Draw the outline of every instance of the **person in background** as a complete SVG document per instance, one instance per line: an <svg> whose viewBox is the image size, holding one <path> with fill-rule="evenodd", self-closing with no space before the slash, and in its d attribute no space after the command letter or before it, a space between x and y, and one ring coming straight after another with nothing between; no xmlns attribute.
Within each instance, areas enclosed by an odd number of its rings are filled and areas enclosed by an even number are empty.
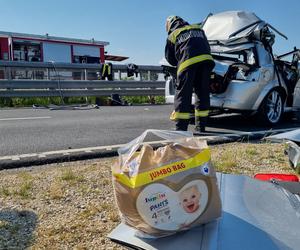
<svg viewBox="0 0 300 250"><path fill-rule="evenodd" d="M209 111L210 103L209 82L211 72L214 66L214 62L210 52L210 47L205 34L199 25L191 25L180 17L178 16L168 16L166 23L166 30L168 34L165 50L165 56L167 61L172 65L177 67L177 80L175 97L174 102L174 110L171 115L170 119L176 121L176 130L187 131L191 116L190 114L191 108L193 89L196 95L195 106L195 128L196 132L205 132Z"/></svg>

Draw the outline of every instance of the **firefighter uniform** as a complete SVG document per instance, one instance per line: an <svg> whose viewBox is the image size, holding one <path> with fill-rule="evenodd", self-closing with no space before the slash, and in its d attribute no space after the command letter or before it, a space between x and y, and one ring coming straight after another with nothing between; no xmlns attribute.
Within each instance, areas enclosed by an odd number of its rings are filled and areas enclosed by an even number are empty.
<svg viewBox="0 0 300 250"><path fill-rule="evenodd" d="M101 74L101 80L105 80L107 77L107 80L112 81L113 79L112 68L112 64L110 63L104 63L103 65L102 63Z"/></svg>
<svg viewBox="0 0 300 250"><path fill-rule="evenodd" d="M196 130L201 132L205 131L205 127L209 111L210 102L209 91L209 85L210 73L214 66L214 62L210 52L210 47L204 32L199 25L190 25L180 17L172 16L167 19L166 27L168 34L165 50L165 57L170 64L177 67L177 81L176 92L174 102L174 110L169 119L176 121L176 130L187 130L191 115L191 106L193 89L196 95L195 108L195 116Z"/></svg>

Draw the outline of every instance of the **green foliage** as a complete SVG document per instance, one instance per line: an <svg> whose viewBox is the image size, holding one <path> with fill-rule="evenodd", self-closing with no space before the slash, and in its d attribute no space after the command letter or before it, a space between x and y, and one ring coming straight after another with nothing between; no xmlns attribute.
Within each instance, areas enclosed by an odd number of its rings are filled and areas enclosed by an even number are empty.
<svg viewBox="0 0 300 250"><path fill-rule="evenodd" d="M97 104L101 106L108 105L108 97L64 97L62 102L61 97L34 97L32 98L0 98L0 107L29 107L33 105L47 106L52 104L55 105L61 105L66 104L64 105L79 104ZM165 100L164 96L157 96L153 97L145 96L121 96L122 100L132 104L143 104L147 103L164 104Z"/></svg>
<svg viewBox="0 0 300 250"><path fill-rule="evenodd" d="M165 104L165 97L163 96L156 96L155 99L155 103L158 104Z"/></svg>
<svg viewBox="0 0 300 250"><path fill-rule="evenodd" d="M18 186L14 192L14 194L19 196L22 198L28 198L30 197L33 186L33 178L29 173L25 172L22 172L18 174L18 176L21 182L20 181L20 186Z"/></svg>
<svg viewBox="0 0 300 250"><path fill-rule="evenodd" d="M0 98L0 107L13 107L13 105L12 98L3 97L5 98Z"/></svg>
<svg viewBox="0 0 300 250"><path fill-rule="evenodd" d="M22 183L20 187L15 193L15 194L20 196L22 198L28 198L30 197L30 193L32 189L33 185L32 181L26 181Z"/></svg>
<svg viewBox="0 0 300 250"><path fill-rule="evenodd" d="M217 171L223 172L226 173L239 173L238 163L237 156L236 154L230 151L225 151L218 160L213 160L213 165L216 167Z"/></svg>
<svg viewBox="0 0 300 250"><path fill-rule="evenodd" d="M62 174L61 176L61 180L68 181L72 181L76 179L76 175L75 174L72 170L68 168L69 169L65 169Z"/></svg>
<svg viewBox="0 0 300 250"><path fill-rule="evenodd" d="M70 104L86 104L84 103L95 104L96 102L96 97L90 97L86 98L84 97L64 97L63 100L59 97L33 97L31 98L27 97L29 98L0 98L0 107L22 107L31 106L35 104L37 105L46 106L51 104L58 105L62 105L63 103L67 105ZM101 97L101 99L105 99L105 97Z"/></svg>
<svg viewBox="0 0 300 250"><path fill-rule="evenodd" d="M298 175L300 175L300 166L297 166L295 170Z"/></svg>
<svg viewBox="0 0 300 250"><path fill-rule="evenodd" d="M157 96L153 97L145 96L125 96L121 98L124 99L122 100L129 102L127 103L137 104L141 104L152 103L151 98L154 98L154 103L157 104L164 104L165 102L165 97L163 96Z"/></svg>
<svg viewBox="0 0 300 250"><path fill-rule="evenodd" d="M150 80L149 77L148 72L141 72L142 79L147 81L149 80L153 81L157 81L158 79L158 74L154 72L151 72L150 75Z"/></svg>
<svg viewBox="0 0 300 250"><path fill-rule="evenodd" d="M61 175L60 179L64 181L70 182L74 184L79 182L83 182L84 181L84 177L81 175L76 174L72 169L68 168L66 169L64 169Z"/></svg>
<svg viewBox="0 0 300 250"><path fill-rule="evenodd" d="M10 194L9 188L8 190L6 187L1 187L0 190L0 196L9 196Z"/></svg>

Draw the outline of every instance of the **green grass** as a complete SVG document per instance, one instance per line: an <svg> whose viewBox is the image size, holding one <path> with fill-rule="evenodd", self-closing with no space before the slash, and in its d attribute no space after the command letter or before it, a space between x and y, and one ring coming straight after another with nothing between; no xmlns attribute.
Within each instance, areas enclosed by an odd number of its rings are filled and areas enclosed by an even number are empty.
<svg viewBox="0 0 300 250"><path fill-rule="evenodd" d="M259 153L255 147L250 147L245 150L246 154L248 154L250 156L255 156L259 154Z"/></svg>
<svg viewBox="0 0 300 250"><path fill-rule="evenodd" d="M83 182L85 180L83 176L82 175L78 175L73 172L71 168L66 168L68 169L63 170L61 175L60 178L61 180L74 183L81 182Z"/></svg>
<svg viewBox="0 0 300 250"><path fill-rule="evenodd" d="M49 97L39 98L33 97L31 98L1 98L0 101L0 107L22 107L31 106L35 104L43 106L46 106L52 104L56 105L69 104L85 104L87 100L89 104L95 104L95 102L96 98L92 97L87 98L83 97L73 97L63 98L63 102L60 97L55 97L47 98Z"/></svg>
<svg viewBox="0 0 300 250"><path fill-rule="evenodd" d="M33 177L27 172L21 172L18 174L18 178L20 182L19 184L20 185L16 187L12 193L13 194L19 196L24 199L29 198L30 198L32 189L33 187Z"/></svg>
<svg viewBox="0 0 300 250"><path fill-rule="evenodd" d="M50 198L54 200L58 200L64 198L65 196L64 188L63 187L61 183L56 181L57 182L52 182L50 185L47 195L49 195Z"/></svg>
<svg viewBox="0 0 300 250"><path fill-rule="evenodd" d="M96 104L103 106L108 105L109 101L109 97L86 97L88 98L82 97L69 97L63 98L63 102L60 97L55 97L47 98L49 97L39 98L33 97L31 98L0 98L0 107L26 107L34 105L47 106L51 104L56 105L61 105L66 104L64 105L79 104ZM150 103L149 97L145 96L122 96L122 100L132 104L139 104ZM153 99L156 104L164 104L166 99L162 96L155 96Z"/></svg>
<svg viewBox="0 0 300 250"><path fill-rule="evenodd" d="M299 176L300 174L300 164L298 164L295 169L296 172Z"/></svg>
<svg viewBox="0 0 300 250"><path fill-rule="evenodd" d="M71 181L76 179L76 176L72 170L68 168L69 169L64 170L62 173L61 178L60 176L61 180L67 181Z"/></svg>
<svg viewBox="0 0 300 250"><path fill-rule="evenodd" d="M15 193L15 194L20 196L22 198L28 198L30 197L30 193L32 189L33 186L32 181L27 182L27 181L23 183L22 183L20 187Z"/></svg>
<svg viewBox="0 0 300 250"><path fill-rule="evenodd" d="M9 189L8 189L5 187L1 187L0 190L0 195L3 196L7 196L5 197L10 196L10 192Z"/></svg>
<svg viewBox="0 0 300 250"><path fill-rule="evenodd" d="M15 186L10 188L10 189L4 186L3 185L0 189L0 195L3 196L7 197L12 195L16 196L20 196L20 197L25 199L30 197L33 186L33 178L29 173L25 172L21 172L17 174L17 179L18 181L16 185L15 183Z"/></svg>
<svg viewBox="0 0 300 250"><path fill-rule="evenodd" d="M141 104L150 103L150 98L147 96L126 96L122 97L123 100L129 102L127 103L137 104ZM165 97L163 96L155 96L154 99L154 103L157 104L164 104L165 102Z"/></svg>
<svg viewBox="0 0 300 250"><path fill-rule="evenodd" d="M218 161L213 161L213 163L215 167L217 170L218 171L225 173L239 173L238 162L238 161L235 154L233 152L229 151L225 152L224 152Z"/></svg>
<svg viewBox="0 0 300 250"><path fill-rule="evenodd" d="M9 232L10 234L15 235L18 233L21 228L21 226L17 224L10 224L9 222L5 221L0 221L0 230L5 230Z"/></svg>

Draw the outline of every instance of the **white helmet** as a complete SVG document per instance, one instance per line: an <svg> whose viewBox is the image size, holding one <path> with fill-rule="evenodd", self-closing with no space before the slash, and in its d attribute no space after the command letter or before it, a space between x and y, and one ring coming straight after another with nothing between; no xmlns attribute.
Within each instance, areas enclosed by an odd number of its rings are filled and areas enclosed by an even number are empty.
<svg viewBox="0 0 300 250"><path fill-rule="evenodd" d="M183 19L178 16L177 16L171 15L173 16L169 16L166 21L166 29L167 33L169 33L171 26L176 20L181 19Z"/></svg>

